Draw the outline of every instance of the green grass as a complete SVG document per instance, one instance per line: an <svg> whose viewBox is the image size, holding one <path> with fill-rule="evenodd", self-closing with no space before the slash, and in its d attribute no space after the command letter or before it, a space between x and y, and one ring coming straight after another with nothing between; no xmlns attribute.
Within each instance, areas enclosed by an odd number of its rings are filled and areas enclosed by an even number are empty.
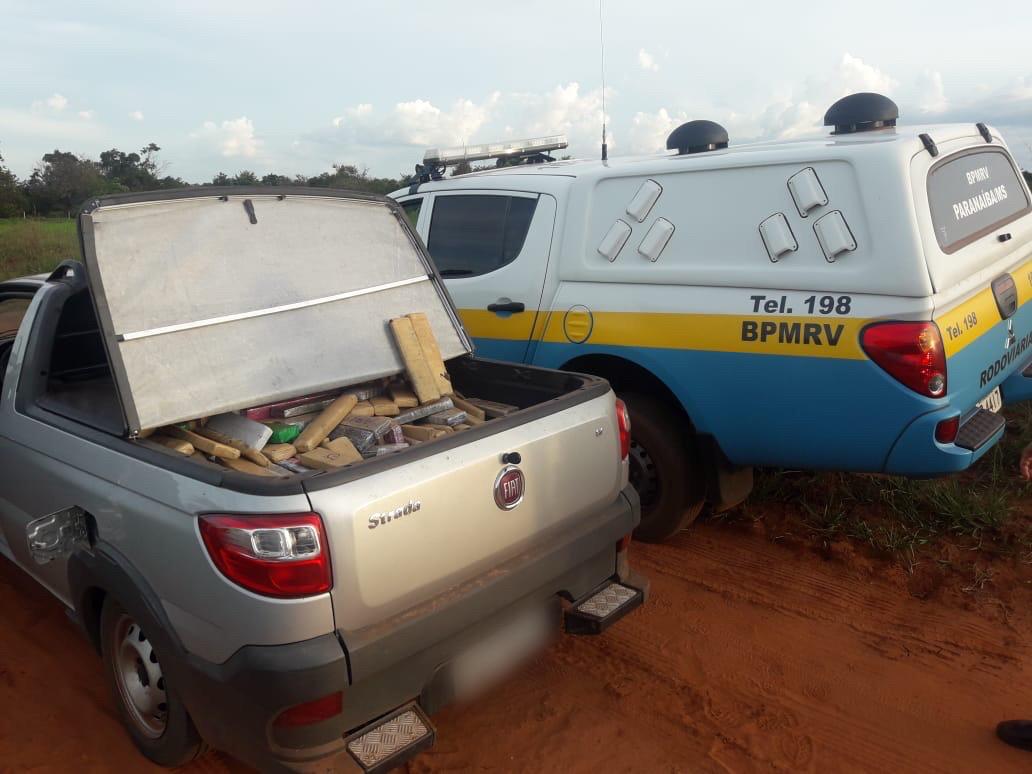
<svg viewBox="0 0 1032 774"><path fill-rule="evenodd" d="M0 219L0 279L46 272L54 268L62 259L79 257L77 241L75 219Z"/></svg>
<svg viewBox="0 0 1032 774"><path fill-rule="evenodd" d="M1019 405L1005 410L1009 425L1004 440L967 471L939 479L911 479L891 476L774 470L758 471L753 496L740 508L719 518L763 520L775 539L805 538L826 548L842 540L858 543L876 552L899 560L910 570L925 556L936 556L951 545L970 552L971 561L988 556L1012 557L1022 562L1032 562L1032 511L1028 508L1032 487L1018 476L1018 461L1022 450L1032 439L1032 405Z"/></svg>

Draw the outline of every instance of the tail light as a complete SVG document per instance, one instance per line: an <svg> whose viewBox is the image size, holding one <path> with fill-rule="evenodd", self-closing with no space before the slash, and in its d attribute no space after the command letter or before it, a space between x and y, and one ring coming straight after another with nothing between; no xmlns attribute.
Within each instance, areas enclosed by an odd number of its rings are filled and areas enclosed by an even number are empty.
<svg viewBox="0 0 1032 774"><path fill-rule="evenodd" d="M310 725L327 720L340 714L343 708L342 693L338 691L315 700L290 707L279 714L273 722L274 726L282 728L296 727Z"/></svg>
<svg viewBox="0 0 1032 774"><path fill-rule="evenodd" d="M631 435L631 422L629 413L624 402L620 399L616 399L616 408L618 428L620 445L621 459L628 459Z"/></svg>
<svg viewBox="0 0 1032 774"><path fill-rule="evenodd" d="M868 326L861 332L861 345L871 359L894 378L909 388L927 397L938 398L946 396L946 360L939 329L933 321L918 322L896 322L876 323Z"/></svg>
<svg viewBox="0 0 1032 774"><path fill-rule="evenodd" d="M205 515L200 518L200 532L211 559L220 572L237 585L261 595L280 598L297 598L328 592L332 585L332 576L322 520L317 513L250 516L226 515Z"/></svg>

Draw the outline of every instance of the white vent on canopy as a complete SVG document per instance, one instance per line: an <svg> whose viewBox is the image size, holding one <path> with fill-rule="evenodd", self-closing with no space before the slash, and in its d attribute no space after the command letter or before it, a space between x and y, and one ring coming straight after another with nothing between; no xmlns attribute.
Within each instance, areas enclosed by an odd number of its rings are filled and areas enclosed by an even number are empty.
<svg viewBox="0 0 1032 774"><path fill-rule="evenodd" d="M672 236L675 229L674 224L663 218L658 218L653 224L639 245L638 252L652 262L656 262Z"/></svg>
<svg viewBox="0 0 1032 774"><path fill-rule="evenodd" d="M853 235L840 211L836 210L823 216L814 223L814 230L827 260L832 263L842 254L856 249L857 245Z"/></svg>
<svg viewBox="0 0 1032 774"><path fill-rule="evenodd" d="M805 218L811 210L826 205L829 199L813 167L807 167L789 178L788 187L800 215Z"/></svg>
<svg viewBox="0 0 1032 774"><path fill-rule="evenodd" d="M778 262L784 255L798 250L798 244L784 214L779 212L762 221L759 227L760 234L769 257L772 262Z"/></svg>
<svg viewBox="0 0 1032 774"><path fill-rule="evenodd" d="M607 258L610 262L614 262L629 237L631 233L631 227L625 222L621 220L617 220L603 238L597 249L600 254Z"/></svg>
<svg viewBox="0 0 1032 774"><path fill-rule="evenodd" d="M660 196L663 189L655 180L647 179L640 186L626 209L627 214L640 223L644 221Z"/></svg>

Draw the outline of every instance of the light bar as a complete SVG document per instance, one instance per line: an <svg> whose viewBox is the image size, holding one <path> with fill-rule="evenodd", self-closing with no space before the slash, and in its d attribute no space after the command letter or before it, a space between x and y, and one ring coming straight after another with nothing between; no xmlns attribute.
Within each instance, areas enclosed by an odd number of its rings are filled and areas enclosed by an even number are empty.
<svg viewBox="0 0 1032 774"><path fill-rule="evenodd" d="M569 147L566 135L552 135L536 138L531 138L494 143L446 148L429 148L424 155L424 164L452 164L464 161L469 162L486 160L495 158L560 150Z"/></svg>

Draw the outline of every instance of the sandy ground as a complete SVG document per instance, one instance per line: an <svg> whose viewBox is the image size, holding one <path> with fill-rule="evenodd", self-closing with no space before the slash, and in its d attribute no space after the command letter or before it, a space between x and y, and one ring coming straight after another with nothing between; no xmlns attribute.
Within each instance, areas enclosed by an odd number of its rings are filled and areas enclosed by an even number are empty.
<svg viewBox="0 0 1032 774"><path fill-rule="evenodd" d="M1032 592L1024 585L1006 592L945 590L923 600L912 596L896 570L854 556L826 559L811 550L785 547L754 531L705 524L666 546L634 546L635 561L653 580L652 602L600 638L567 639L482 701L437 715L438 746L409 764L410 773L465 771L587 772L852 771L1032 771L1032 755L997 743L992 730L997 719L1032 714ZM96 657L57 604L10 565L0 559L0 771L148 771L120 729ZM191 773L241 770L225 758L213 754L188 769Z"/></svg>

